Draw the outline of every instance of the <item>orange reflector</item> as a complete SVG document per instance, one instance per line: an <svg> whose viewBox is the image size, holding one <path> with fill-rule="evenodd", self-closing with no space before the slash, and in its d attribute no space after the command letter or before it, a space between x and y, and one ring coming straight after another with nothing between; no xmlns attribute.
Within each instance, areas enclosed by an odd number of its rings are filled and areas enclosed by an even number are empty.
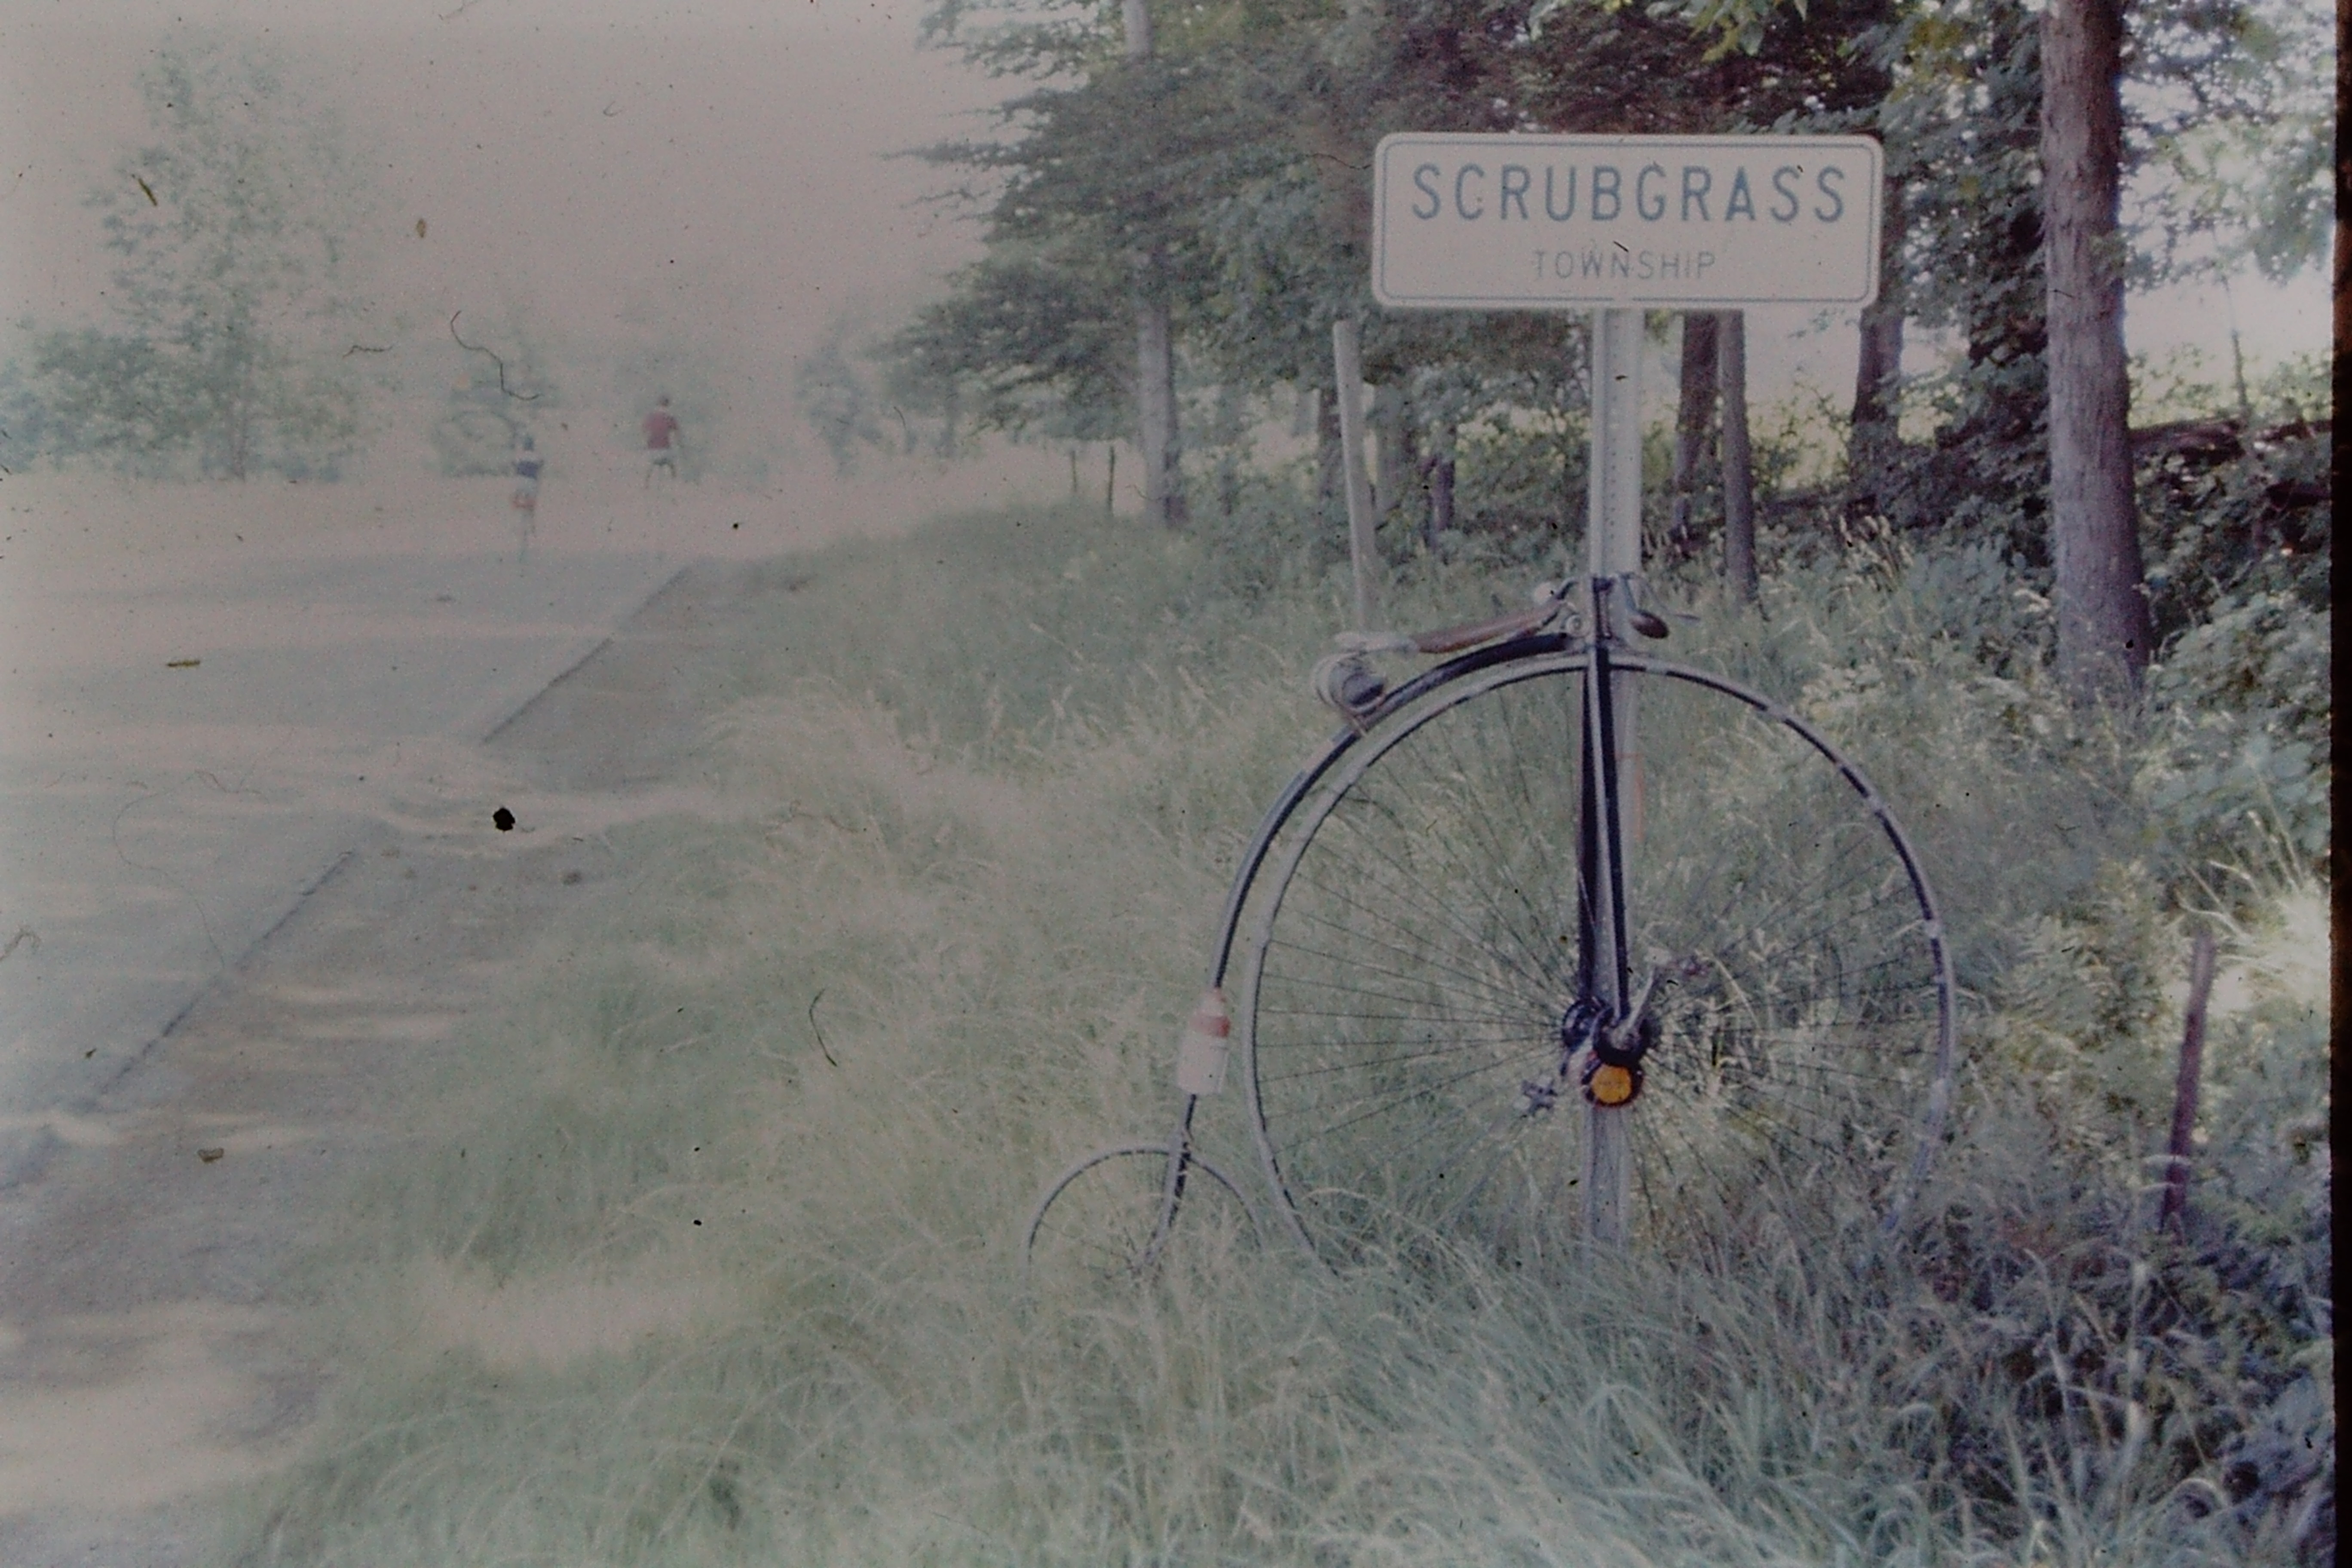
<svg viewBox="0 0 2352 1568"><path fill-rule="evenodd" d="M1632 1070L1624 1067L1603 1063L1592 1072L1586 1086L1589 1096L1595 1104L1604 1107L1617 1107L1626 1103L1633 1097L1635 1083Z"/></svg>

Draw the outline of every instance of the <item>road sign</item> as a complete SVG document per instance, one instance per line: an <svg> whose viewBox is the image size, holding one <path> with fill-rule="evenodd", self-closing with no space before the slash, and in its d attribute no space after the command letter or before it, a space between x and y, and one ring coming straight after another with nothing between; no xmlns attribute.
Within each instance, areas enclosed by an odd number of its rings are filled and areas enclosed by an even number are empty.
<svg viewBox="0 0 2352 1568"><path fill-rule="evenodd" d="M1386 136L1375 149L1373 293L1385 307L1414 309L1736 308L1766 303L1865 306L1877 297L1882 153L1875 140L1843 136L1571 136L1409 133Z"/></svg>

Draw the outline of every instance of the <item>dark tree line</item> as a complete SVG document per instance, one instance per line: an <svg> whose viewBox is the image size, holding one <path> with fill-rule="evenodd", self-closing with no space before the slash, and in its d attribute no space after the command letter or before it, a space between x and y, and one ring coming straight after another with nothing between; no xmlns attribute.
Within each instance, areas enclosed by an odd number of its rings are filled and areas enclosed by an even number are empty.
<svg viewBox="0 0 2352 1568"><path fill-rule="evenodd" d="M1842 508L1901 528L1993 537L2030 569L2054 571L2061 674L2078 690L2135 681L2152 649L2133 509L2120 312L2131 256L2117 220L2120 179L2147 159L2166 160L2182 195L2159 233L2141 237L2142 264L2193 230L2260 229L2275 257L2311 248L2293 236L2310 180L2273 194L2268 215L2224 212L2221 175L2184 154L2202 128L2225 127L2254 142L2284 113L2273 71L2282 32L2247 0L2168 0L2126 13L2122 0L2054 0L2037 16L2018 0L1817 0L1802 11L1768 0L1708 0L1683 8L1579 0L1401 0L1382 5L1276 0L987 12L950 1L930 25L980 68L1025 81L991 134L929 150L940 167L965 171L986 221L987 255L895 340L899 362L920 377L961 385L980 426L1095 438L1139 432L1162 458L1151 515L1180 521L1185 477L1148 318L1159 310L1191 379L1234 394L1330 385L1330 321L1360 320L1391 500L1418 475L1425 525L1448 512L1454 433L1506 407L1576 416L1582 401L1577 318L1384 314L1369 299L1370 150L1389 131L1620 132L1858 132L1879 136L1888 153L1884 294L1864 319ZM1738 360L1744 323L1727 314L1685 319L1671 546L1702 548L1696 481L1704 470L1722 484L1735 581L1754 571L1738 473L1745 430L1716 431L1740 403L1722 374ZM1902 438L1900 363L1906 321L1955 332L1963 345L1929 440ZM1572 497L1576 455L1565 452L1559 493Z"/></svg>

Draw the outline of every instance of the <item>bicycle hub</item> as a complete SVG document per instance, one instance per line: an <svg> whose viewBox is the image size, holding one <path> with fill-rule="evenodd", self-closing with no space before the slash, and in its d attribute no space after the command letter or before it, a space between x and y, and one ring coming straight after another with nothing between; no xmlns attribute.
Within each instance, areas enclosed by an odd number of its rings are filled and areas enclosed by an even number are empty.
<svg viewBox="0 0 2352 1568"><path fill-rule="evenodd" d="M1612 1110L1631 1104L1641 1094L1643 1084L1643 1059L1660 1037L1657 1022L1644 1011L1628 1023L1610 1024L1606 1009L1595 999L1580 998L1568 1008L1560 1026L1563 1062L1583 1058L1578 1080L1589 1103Z"/></svg>

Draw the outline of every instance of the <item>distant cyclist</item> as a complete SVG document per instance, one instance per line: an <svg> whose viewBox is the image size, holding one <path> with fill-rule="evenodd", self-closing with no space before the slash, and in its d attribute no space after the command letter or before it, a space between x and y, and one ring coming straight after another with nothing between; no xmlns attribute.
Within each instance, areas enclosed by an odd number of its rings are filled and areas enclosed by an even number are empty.
<svg viewBox="0 0 2352 1568"><path fill-rule="evenodd" d="M519 448L512 465L516 481L511 501L515 509L525 513L535 512L543 459L536 451L534 437L528 433L520 437Z"/></svg>
<svg viewBox="0 0 2352 1568"><path fill-rule="evenodd" d="M670 397L664 394L657 398L656 409L646 416L643 426L648 458L645 482L648 489L656 469L666 469L672 480L680 476L679 462L683 451L682 432L678 420L669 411Z"/></svg>
<svg viewBox="0 0 2352 1568"><path fill-rule="evenodd" d="M522 435L512 466L515 478L511 504L519 515L520 540L519 558L527 552L533 530L543 459L536 450L534 437L527 433Z"/></svg>

